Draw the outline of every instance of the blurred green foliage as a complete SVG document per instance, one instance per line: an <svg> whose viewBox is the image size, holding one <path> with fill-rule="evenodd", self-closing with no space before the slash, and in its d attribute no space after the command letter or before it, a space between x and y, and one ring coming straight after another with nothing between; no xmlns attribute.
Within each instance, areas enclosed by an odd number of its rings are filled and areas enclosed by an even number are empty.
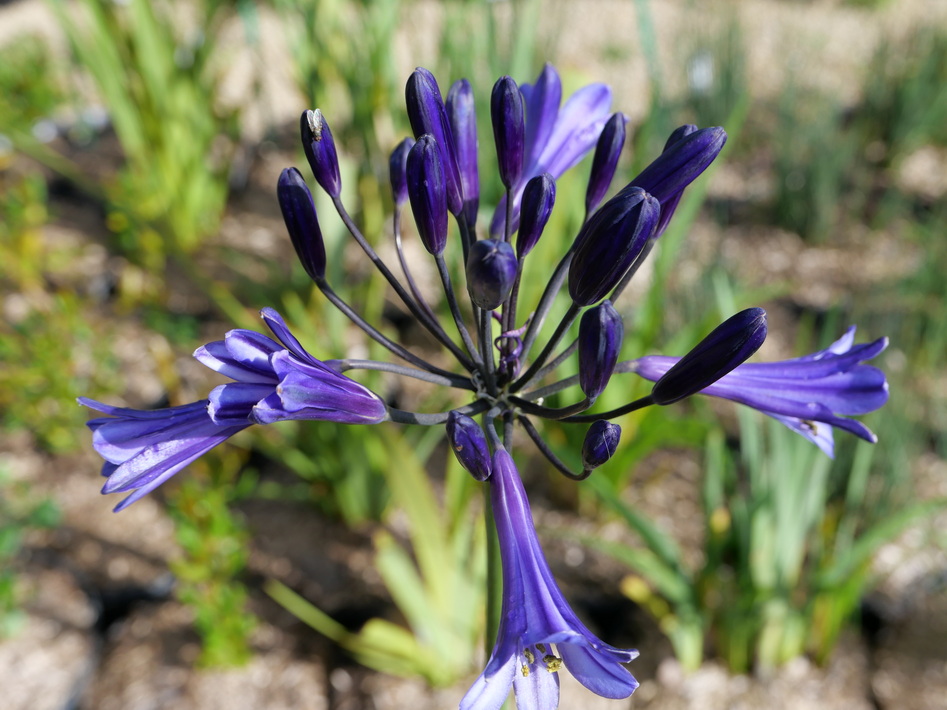
<svg viewBox="0 0 947 710"><path fill-rule="evenodd" d="M20 608L24 597L24 591L18 584L18 566L17 557L22 547L25 537L31 530L56 528L60 521L59 508L49 499L42 500L30 493L28 485L22 481L15 481L5 466L0 465L0 641L14 634L22 626L24 615Z"/></svg>
<svg viewBox="0 0 947 710"><path fill-rule="evenodd" d="M11 169L0 173L0 211L5 217L0 223L0 286L11 294L4 301L4 316L0 323L0 421L6 429L28 429L43 448L56 452L73 452L84 438L83 425L87 415L74 401L79 393L96 396L115 391L120 386L109 374L115 367L110 323L104 323L94 315L80 295L67 286L55 287L47 280L77 256L73 248L56 251L44 240L42 230L48 217L46 188L43 175Z"/></svg>
<svg viewBox="0 0 947 710"><path fill-rule="evenodd" d="M866 147L876 140L884 146L882 164L895 166L914 150L927 145L947 146L947 31L931 26L917 29L901 41L884 40L879 46L866 70L863 88L863 97L856 109L855 122L862 134L861 139Z"/></svg>
<svg viewBox="0 0 947 710"><path fill-rule="evenodd" d="M246 567L249 554L249 534L244 523L230 505L242 495L242 488L237 483L236 474L241 467L241 453L234 449L219 450L192 465L190 475L174 490L169 510L175 522L175 535L184 555L171 563L171 570L177 577L177 596L193 610L195 626L202 639L201 665L207 667L243 666L251 657L250 637L257 624L256 617L247 609L248 593L239 577Z"/></svg>
<svg viewBox="0 0 947 710"><path fill-rule="evenodd" d="M108 227L118 236L120 248L152 273L159 273L168 255L192 252L207 236L216 232L227 200L229 171L239 133L239 112L220 105L221 57L216 55L223 21L232 15L233 4L221 0L194 4L197 16L189 23L172 20L181 16L175 7L141 0L119 3L102 0L86 0L71 8L60 0L53 0L52 6L68 38L77 65L91 78L122 148L122 163L116 175L104 185L109 206Z"/></svg>
<svg viewBox="0 0 947 710"><path fill-rule="evenodd" d="M45 42L36 36L22 36L0 48L0 87L4 88L0 96L0 135L15 130L30 132L39 119L51 119L64 100L65 95L54 69L53 62Z"/></svg>

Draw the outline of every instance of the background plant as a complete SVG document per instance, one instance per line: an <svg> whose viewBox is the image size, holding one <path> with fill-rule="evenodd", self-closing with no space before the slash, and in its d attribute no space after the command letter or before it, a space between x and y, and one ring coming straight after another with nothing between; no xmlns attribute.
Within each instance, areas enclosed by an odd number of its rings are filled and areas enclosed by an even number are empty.
<svg viewBox="0 0 947 710"><path fill-rule="evenodd" d="M232 4L220 1L197 3L198 16L188 30L185 23L170 21L180 11L173 5L160 5L141 0L121 4L100 0L83 0L77 12L57 0L52 3L79 66L92 80L122 149L122 166L104 186L110 210L108 225L118 238L119 247L153 273L160 272L166 256L191 252L217 229L227 199L229 171L239 133L239 112L220 106L221 57L216 55L222 22L232 14Z"/></svg>

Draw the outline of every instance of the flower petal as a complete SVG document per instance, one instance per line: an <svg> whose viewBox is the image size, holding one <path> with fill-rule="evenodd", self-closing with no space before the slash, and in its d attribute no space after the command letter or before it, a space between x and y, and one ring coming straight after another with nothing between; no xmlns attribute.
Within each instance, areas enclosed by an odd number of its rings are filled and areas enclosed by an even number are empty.
<svg viewBox="0 0 947 710"><path fill-rule="evenodd" d="M553 710L559 706L559 673L546 670L541 662L527 666L528 672L525 676L522 668L513 675L513 685L516 701L517 710Z"/></svg>
<svg viewBox="0 0 947 710"><path fill-rule="evenodd" d="M552 64L546 63L535 84L520 84L520 91L524 98L526 121L525 153L527 164L534 164L539 153L546 144L553 130L559 111L562 94L561 79Z"/></svg>
<svg viewBox="0 0 947 710"><path fill-rule="evenodd" d="M230 348L227 341L215 341L197 348L193 355L197 360L210 369L234 380L245 382L274 383L274 378L269 363L269 355L278 348L277 343L265 338L274 348L267 350L259 350L249 342L238 343L240 336L235 334L240 331L232 331L228 335ZM234 354L234 349L244 355L239 360Z"/></svg>
<svg viewBox="0 0 947 710"><path fill-rule="evenodd" d="M639 684L630 672L622 666L615 663L614 660L592 649L577 645L565 644L557 647L567 668L580 683L593 692L603 697L615 699L625 698L632 694Z"/></svg>
<svg viewBox="0 0 947 710"><path fill-rule="evenodd" d="M509 695L514 678L517 663L515 655L510 657L507 661L498 667L496 671L489 675L486 670L476 680L460 702L459 710L499 710Z"/></svg>
<svg viewBox="0 0 947 710"><path fill-rule="evenodd" d="M119 465L106 481L102 493L122 492L148 485L151 490L165 480L208 451L249 425L220 428L213 424L208 420L207 424L195 427L188 435L145 446L138 454Z"/></svg>
<svg viewBox="0 0 947 710"><path fill-rule="evenodd" d="M272 369L269 365L270 356L281 349L280 344L269 338L259 333L243 329L235 329L228 332L225 336L224 343L231 359L254 371L264 373L272 373Z"/></svg>
<svg viewBox="0 0 947 710"><path fill-rule="evenodd" d="M568 99L559 112L554 127L540 153L524 172L524 179L528 179L547 171L556 178L579 162L584 155L594 148L604 125L610 115L612 96L610 88L604 84L592 84L581 88Z"/></svg>
<svg viewBox="0 0 947 710"><path fill-rule="evenodd" d="M314 357L307 352L293 335L280 314L272 308L266 307L260 311L261 316L266 324L280 343L302 361L309 362L318 362Z"/></svg>
<svg viewBox="0 0 947 710"><path fill-rule="evenodd" d="M230 426L250 423L249 418L256 404L274 392L274 385L237 382L219 386L209 393L207 412L213 422L220 426Z"/></svg>

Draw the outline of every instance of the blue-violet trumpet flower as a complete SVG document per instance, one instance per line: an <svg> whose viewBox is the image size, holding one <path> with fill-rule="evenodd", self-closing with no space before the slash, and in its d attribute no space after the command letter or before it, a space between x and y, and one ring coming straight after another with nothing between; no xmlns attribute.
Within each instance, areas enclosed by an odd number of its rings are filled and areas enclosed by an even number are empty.
<svg viewBox="0 0 947 710"><path fill-rule="evenodd" d="M887 346L888 338L880 338L872 342L854 346L855 326L851 326L841 338L825 349L802 357L771 363L748 363L741 365L704 389L701 393L741 403L769 415L814 443L830 457L834 455L833 427L841 428L873 444L878 438L863 424L846 416L866 414L882 407L888 399L888 386L885 375L880 369L862 363L879 355ZM647 355L629 364L629 370L651 381L659 380L680 358Z"/></svg>
<svg viewBox="0 0 947 710"><path fill-rule="evenodd" d="M252 424L268 424L283 420L323 420L351 424L373 424L387 419L386 404L370 390L325 365L304 350L276 311L268 308L261 313L277 340L241 328L228 332L225 339L199 347L193 356L206 366L235 381L214 388L206 400L169 408L149 411L111 406L83 397L79 402L108 416L88 421L96 451L106 460L101 473L107 478L102 493L132 493L115 507L117 512L146 495L203 454Z"/></svg>
<svg viewBox="0 0 947 710"><path fill-rule="evenodd" d="M603 642L581 623L564 598L553 578L536 534L526 494L512 458L504 449L495 451L489 484L491 504L496 525L502 561L503 595L498 638L484 671L461 701L460 710L499 710L513 686L518 710L547 710L558 707L559 693L558 671L565 666L583 686L600 696L617 699L628 697L639 684L624 665L638 656L638 651L618 649Z"/></svg>

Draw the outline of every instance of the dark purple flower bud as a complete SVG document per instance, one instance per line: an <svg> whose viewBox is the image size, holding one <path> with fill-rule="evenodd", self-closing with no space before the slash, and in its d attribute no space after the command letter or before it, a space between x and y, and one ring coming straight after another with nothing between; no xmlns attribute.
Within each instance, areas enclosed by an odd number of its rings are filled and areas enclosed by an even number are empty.
<svg viewBox="0 0 947 710"><path fill-rule="evenodd" d="M628 117L621 113L614 113L606 123L599 138L594 155L590 178L588 185L585 205L587 214L591 214L601 201L608 190L614 176L625 141Z"/></svg>
<svg viewBox="0 0 947 710"><path fill-rule="evenodd" d="M584 313L580 322L578 343L579 381L583 393L592 400L598 397L608 384L618 358L623 338L623 320L608 299L597 306L588 310Z"/></svg>
<svg viewBox="0 0 947 710"><path fill-rule="evenodd" d="M604 298L609 291L616 286L652 237L659 220L660 208L658 201L640 188L626 187L597 211L583 227L576 239L576 248L569 272L569 293L575 303L581 306L590 305Z"/></svg>
<svg viewBox="0 0 947 710"><path fill-rule="evenodd" d="M654 196L662 205L671 198L677 195L706 169L722 150L727 138L726 132L720 127L707 128L689 132L690 127L685 126L678 129L671 137L663 153L630 182L626 190L632 187L640 187ZM673 143L678 133L681 136Z"/></svg>
<svg viewBox="0 0 947 710"><path fill-rule="evenodd" d="M464 201L463 213L472 231L476 223L479 206L478 141L473 90L466 79L460 79L454 83L448 93L446 101L446 110L454 141Z"/></svg>
<svg viewBox="0 0 947 710"><path fill-rule="evenodd" d="M663 151L666 151L681 140L686 137L698 131L698 126L691 124L684 124L676 129L671 133L664 146Z"/></svg>
<svg viewBox="0 0 947 710"><path fill-rule="evenodd" d="M512 246L503 240L479 240L471 246L466 267L467 289L473 303L485 310L494 310L507 299L515 282L518 271L518 262Z"/></svg>
<svg viewBox="0 0 947 710"><path fill-rule="evenodd" d="M431 254L438 255L444 251L446 244L448 224L447 216L446 189L441 158L434 138L429 134L422 135L409 152L406 165L407 189L412 210L420 237L425 247Z"/></svg>
<svg viewBox="0 0 947 710"><path fill-rule="evenodd" d="M492 468L492 457L482 428L471 418L456 411L451 411L448 416L446 427L447 436L455 455L462 467L470 473L479 481L484 481L489 478Z"/></svg>
<svg viewBox="0 0 947 710"><path fill-rule="evenodd" d="M417 68L409 78L405 91L407 110L411 126L416 139L425 134L431 134L435 139L442 160L448 207L452 214L459 215L464 207L464 197L453 135L439 88L434 76L427 69Z"/></svg>
<svg viewBox="0 0 947 710"><path fill-rule="evenodd" d="M552 176L548 172L533 178L526 185L523 196L520 217L520 225L516 243L517 256L521 259L527 255L534 247L541 236L551 214L556 199L556 184Z"/></svg>
<svg viewBox="0 0 947 710"><path fill-rule="evenodd" d="M323 238L318 222L316 210L310 190L299 171L295 168L283 169L279 178L277 188L278 199L284 220L298 257L310 277L318 283L325 279L326 256Z"/></svg>
<svg viewBox="0 0 947 710"><path fill-rule="evenodd" d="M393 200L397 206L401 207L408 198L407 185L407 161L408 155L415 142L413 138L405 138L392 152L389 162L389 169Z"/></svg>
<svg viewBox="0 0 947 710"><path fill-rule="evenodd" d="M514 80L507 75L499 78L494 86L491 98L491 114L500 175L503 183L507 190L512 190L518 183L523 173L525 130L523 99Z"/></svg>
<svg viewBox="0 0 947 710"><path fill-rule="evenodd" d="M586 434L582 448L582 458L584 471L590 471L604 464L614 455L621 436L621 426L606 420L597 420L590 427Z"/></svg>
<svg viewBox="0 0 947 710"><path fill-rule="evenodd" d="M767 335L766 314L762 308L749 308L731 317L715 329L672 367L655 383L651 396L655 404L668 405L695 394L716 382L740 365L758 350Z"/></svg>
<svg viewBox="0 0 947 710"><path fill-rule="evenodd" d="M302 140L305 153L316 181L329 196L336 199L341 193L341 181L337 153L330 129L320 110L316 109L303 112L300 123Z"/></svg>
<svg viewBox="0 0 947 710"><path fill-rule="evenodd" d="M681 200L684 191L682 190L662 202L662 211L657 230L657 236L660 236L665 231ZM665 152L671 148L674 144L698 130L697 126L690 124L685 124L671 133L664 147Z"/></svg>

